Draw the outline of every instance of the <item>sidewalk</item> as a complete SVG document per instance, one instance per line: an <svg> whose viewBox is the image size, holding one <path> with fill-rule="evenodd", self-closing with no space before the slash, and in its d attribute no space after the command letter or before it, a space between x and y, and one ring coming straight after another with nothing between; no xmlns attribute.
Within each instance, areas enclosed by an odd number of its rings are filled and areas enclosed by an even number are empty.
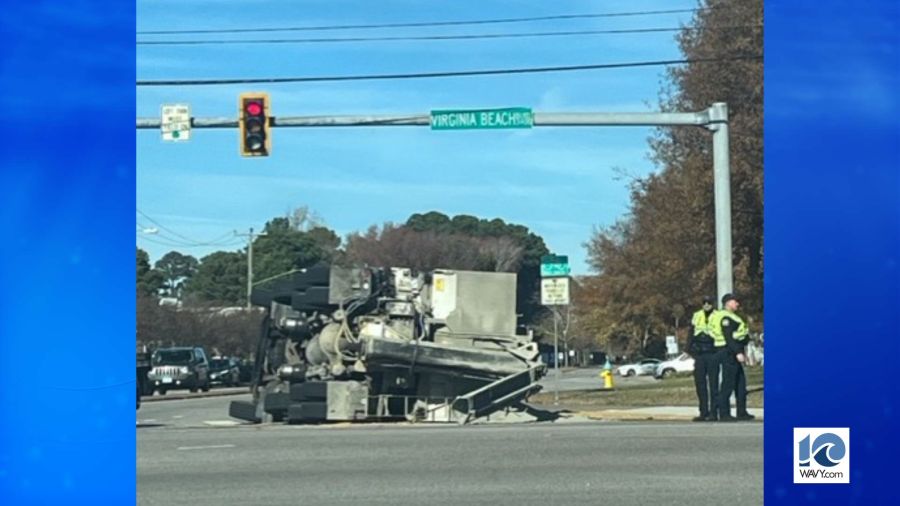
<svg viewBox="0 0 900 506"><path fill-rule="evenodd" d="M698 415L697 408L692 406L657 406L653 407L647 407L623 409L605 409L593 411L580 411L573 414L593 419L598 420L633 421L649 420L670 421L690 421ZM764 408L751 408L747 412L756 416L755 423L764 420Z"/></svg>

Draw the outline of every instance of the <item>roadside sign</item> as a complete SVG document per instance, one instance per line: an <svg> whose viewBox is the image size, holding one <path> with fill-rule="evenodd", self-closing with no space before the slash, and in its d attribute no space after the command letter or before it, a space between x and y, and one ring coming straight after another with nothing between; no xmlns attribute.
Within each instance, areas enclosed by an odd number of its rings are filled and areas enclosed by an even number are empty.
<svg viewBox="0 0 900 506"><path fill-rule="evenodd" d="M187 104L163 104L161 108L161 132L163 141L187 141L190 139L191 125L190 106Z"/></svg>
<svg viewBox="0 0 900 506"><path fill-rule="evenodd" d="M541 303L548 306L555 305L569 305L569 277L554 277L552 278L545 278L541 280Z"/></svg>
<svg viewBox="0 0 900 506"><path fill-rule="evenodd" d="M666 346L668 355L675 355L679 353L678 344L675 336L666 336Z"/></svg>
<svg viewBox="0 0 900 506"><path fill-rule="evenodd" d="M485 109L469 110L431 110L431 130L439 130L484 129L510 129L533 128L533 114L531 108L516 108Z"/></svg>
<svg viewBox="0 0 900 506"><path fill-rule="evenodd" d="M570 268L568 264L568 257L564 255L545 255L541 257L541 277L564 276L570 275Z"/></svg>

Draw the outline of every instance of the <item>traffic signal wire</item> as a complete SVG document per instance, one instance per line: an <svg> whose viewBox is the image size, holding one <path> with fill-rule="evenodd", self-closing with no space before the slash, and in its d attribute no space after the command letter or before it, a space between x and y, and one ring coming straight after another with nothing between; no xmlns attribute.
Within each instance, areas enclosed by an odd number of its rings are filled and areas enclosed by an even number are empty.
<svg viewBox="0 0 900 506"><path fill-rule="evenodd" d="M332 25L290 27L265 27L226 29L165 30L138 31L137 35L201 34L226 33L253 33L268 32L309 31L354 30L447 26L458 26L521 23L558 20L589 19L624 17L631 17L700 12L713 9L718 7L707 7L703 8L695 8L607 13L594 13L572 14L511 18L417 22L407 22L376 24Z"/></svg>
<svg viewBox="0 0 900 506"><path fill-rule="evenodd" d="M433 78L462 77L560 72L664 66L747 60L762 60L762 54L751 54L719 57L648 61L602 64L500 69L491 69L460 71L447 71L418 73L376 74L360 75L263 78L218 79L148 80L136 80L136 86L198 86L244 84L271 84L305 82L326 82L372 80L426 79Z"/></svg>
<svg viewBox="0 0 900 506"><path fill-rule="evenodd" d="M136 45L226 45L249 44L297 44L371 42L431 41L527 38L539 38L596 35L625 34L641 34L671 32L680 32L686 30L699 30L692 27L659 27L655 28L563 31L511 33L467 34L457 35L386 36L374 37L295 38L291 39L217 39L195 40L163 40L155 41L137 40ZM721 29L762 28L762 25L733 25L717 27L706 27L703 29Z"/></svg>

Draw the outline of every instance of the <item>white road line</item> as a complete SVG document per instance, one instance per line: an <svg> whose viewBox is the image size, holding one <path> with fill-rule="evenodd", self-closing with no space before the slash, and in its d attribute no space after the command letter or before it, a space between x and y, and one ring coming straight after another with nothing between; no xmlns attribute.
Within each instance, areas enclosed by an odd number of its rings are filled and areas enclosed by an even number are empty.
<svg viewBox="0 0 900 506"><path fill-rule="evenodd" d="M208 421L203 421L204 424L210 426L236 426L241 424L241 422L234 421L230 420L210 420Z"/></svg>
<svg viewBox="0 0 900 506"><path fill-rule="evenodd" d="M223 445L215 445L195 446L191 446L177 447L177 450L181 451L192 450L214 449L229 448L233 448L236 446L232 444L225 444Z"/></svg>

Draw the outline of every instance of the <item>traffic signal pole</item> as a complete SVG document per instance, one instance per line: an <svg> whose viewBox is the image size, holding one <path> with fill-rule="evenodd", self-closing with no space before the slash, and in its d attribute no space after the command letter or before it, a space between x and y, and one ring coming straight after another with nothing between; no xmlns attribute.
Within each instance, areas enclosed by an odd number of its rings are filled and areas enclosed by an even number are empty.
<svg viewBox="0 0 900 506"><path fill-rule="evenodd" d="M723 295L733 291L733 275L729 148L728 112L726 103L715 103L707 109L697 112L649 113L607 113L599 112L533 113L533 126L581 127L602 126L692 126L704 128L712 132L716 246L717 288L720 301ZM325 116L269 117L269 127L365 127L388 126L431 126L431 114L410 114L406 115L347 115ZM191 118L191 128L239 128L239 118ZM158 118L137 118L137 129L160 129L162 121Z"/></svg>

